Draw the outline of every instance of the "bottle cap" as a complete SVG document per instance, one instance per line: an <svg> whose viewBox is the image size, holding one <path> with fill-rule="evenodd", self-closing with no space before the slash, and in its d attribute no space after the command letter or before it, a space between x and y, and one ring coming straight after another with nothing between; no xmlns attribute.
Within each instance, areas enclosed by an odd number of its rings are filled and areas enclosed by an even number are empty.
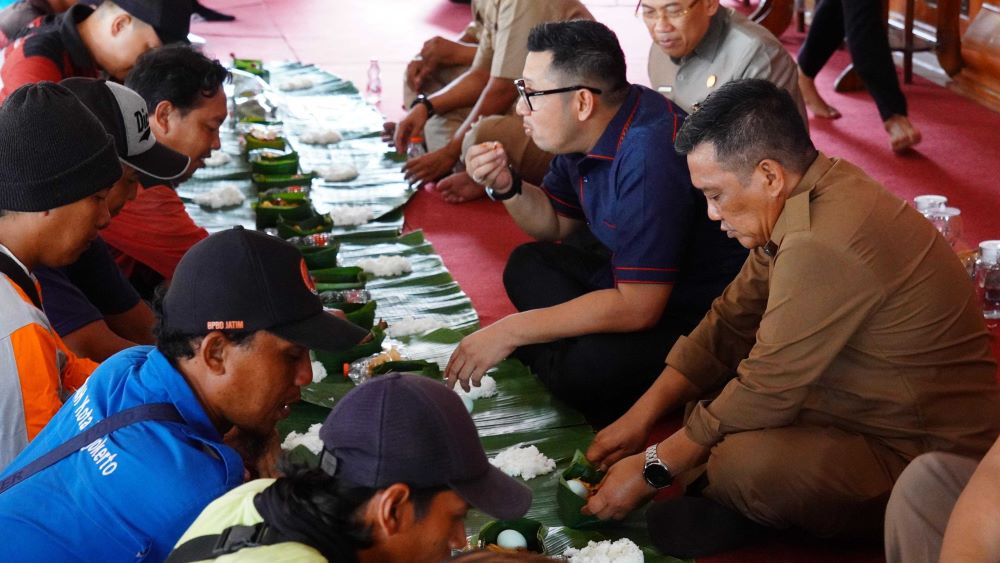
<svg viewBox="0 0 1000 563"><path fill-rule="evenodd" d="M922 212L934 209L946 207L947 201L947 197L941 195L929 194L914 197L914 204L917 210Z"/></svg>
<svg viewBox="0 0 1000 563"><path fill-rule="evenodd" d="M425 139L421 136L417 135L410 137L410 142L413 143L422 143Z"/></svg>
<svg viewBox="0 0 1000 563"><path fill-rule="evenodd" d="M986 241L982 241L979 245L981 258L984 263L989 264L995 264L1000 263L1000 240L988 240Z"/></svg>

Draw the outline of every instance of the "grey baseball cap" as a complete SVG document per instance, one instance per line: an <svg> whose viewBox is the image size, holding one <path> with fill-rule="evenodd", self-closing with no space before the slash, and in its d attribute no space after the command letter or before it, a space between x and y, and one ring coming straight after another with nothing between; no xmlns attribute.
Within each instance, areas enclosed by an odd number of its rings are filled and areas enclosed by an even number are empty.
<svg viewBox="0 0 1000 563"><path fill-rule="evenodd" d="M403 482L417 488L449 487L472 506L496 518L511 519L523 516L531 506L532 494L528 487L504 473L489 463L472 420L460 398L443 383L422 376L394 373L377 377L355 388L336 404L319 431L324 447L320 462L323 470L356 485L377 489Z"/></svg>

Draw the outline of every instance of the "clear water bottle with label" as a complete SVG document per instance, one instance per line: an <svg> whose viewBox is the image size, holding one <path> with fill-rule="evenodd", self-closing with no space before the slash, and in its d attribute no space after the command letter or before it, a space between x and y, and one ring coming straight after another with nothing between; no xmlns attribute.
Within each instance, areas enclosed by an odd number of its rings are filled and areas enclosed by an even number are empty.
<svg viewBox="0 0 1000 563"><path fill-rule="evenodd" d="M976 263L976 289L983 309L983 313L988 327L992 329L1000 326L1000 239L980 242L980 256Z"/></svg>
<svg viewBox="0 0 1000 563"><path fill-rule="evenodd" d="M409 141L406 152L407 160L423 156L427 152L424 144L424 140L422 136L412 136Z"/></svg>
<svg viewBox="0 0 1000 563"><path fill-rule="evenodd" d="M365 98L366 102L372 105L376 105L380 103L382 94L382 84L380 74L380 67L377 59L371 59L367 74L367 83L365 93Z"/></svg>

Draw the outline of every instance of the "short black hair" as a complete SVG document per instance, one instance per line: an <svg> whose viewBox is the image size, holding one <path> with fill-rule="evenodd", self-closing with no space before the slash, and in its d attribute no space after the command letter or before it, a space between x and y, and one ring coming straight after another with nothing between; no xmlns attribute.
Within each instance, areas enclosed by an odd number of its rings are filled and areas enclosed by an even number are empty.
<svg viewBox="0 0 1000 563"><path fill-rule="evenodd" d="M156 289L152 303L152 307L155 317L153 332L156 343L157 350L164 355L173 367L177 369L179 360L194 358L201 340L211 331L207 330L201 333L189 333L169 329L164 325L163 302L167 288L164 284ZM251 331L222 331L229 341L241 346L248 346L259 330Z"/></svg>
<svg viewBox="0 0 1000 563"><path fill-rule="evenodd" d="M626 64L624 54L615 33L605 25L595 21L585 20L560 21L537 24L529 33L527 49L531 52L548 52L552 54L552 69L573 80L579 80L583 85L600 88L604 99L612 103L620 103L627 94Z"/></svg>
<svg viewBox="0 0 1000 563"><path fill-rule="evenodd" d="M675 138L675 150L681 155L687 154L703 142L714 145L716 159L723 167L740 175L749 175L757 164L764 159L773 159L794 172L803 174L818 155L795 102L787 91L766 80L758 79L742 79L728 82L707 97L686 119Z"/></svg>
<svg viewBox="0 0 1000 563"><path fill-rule="evenodd" d="M229 71L217 60L210 59L190 46L180 45L168 45L150 51L140 56L135 65L126 78L125 85L138 93L146 102L150 115L161 101L168 101L181 111L181 116L195 108L203 98L215 96L224 83L231 78Z"/></svg>
<svg viewBox="0 0 1000 563"><path fill-rule="evenodd" d="M319 468L291 462L286 455L279 462L278 471L283 475L259 495L267 498L255 500L255 505L266 521L291 539L317 548L331 561L357 562L356 552L373 545L372 530L361 521L359 511L379 490L356 485L329 474ZM416 519L421 520L427 514L436 495L449 489L445 487L419 488L411 486L410 500L413 504Z"/></svg>

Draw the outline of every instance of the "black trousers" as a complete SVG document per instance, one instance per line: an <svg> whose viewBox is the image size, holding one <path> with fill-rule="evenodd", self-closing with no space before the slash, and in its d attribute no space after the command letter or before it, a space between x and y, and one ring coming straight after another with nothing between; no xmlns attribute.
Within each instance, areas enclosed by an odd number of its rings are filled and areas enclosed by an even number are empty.
<svg viewBox="0 0 1000 563"><path fill-rule="evenodd" d="M531 368L553 395L582 412L593 425L602 426L614 421L629 408L644 393L663 370L666 354L679 336L688 333L693 327L683 322L665 318L653 329L640 332L593 334L518 348L513 355ZM563 303L590 292L610 286L611 274L609 255L603 251L566 244L536 242L520 246L512 252L504 272L504 283L508 296L519 311L549 307Z"/></svg>
<svg viewBox="0 0 1000 563"><path fill-rule="evenodd" d="M875 0L820 0L815 10L812 24L798 55L798 65L806 76L814 78L841 44L845 37L854 67L874 100L883 122L894 115L907 115L907 102L900 88L888 41L887 24L883 19L882 3Z"/></svg>

